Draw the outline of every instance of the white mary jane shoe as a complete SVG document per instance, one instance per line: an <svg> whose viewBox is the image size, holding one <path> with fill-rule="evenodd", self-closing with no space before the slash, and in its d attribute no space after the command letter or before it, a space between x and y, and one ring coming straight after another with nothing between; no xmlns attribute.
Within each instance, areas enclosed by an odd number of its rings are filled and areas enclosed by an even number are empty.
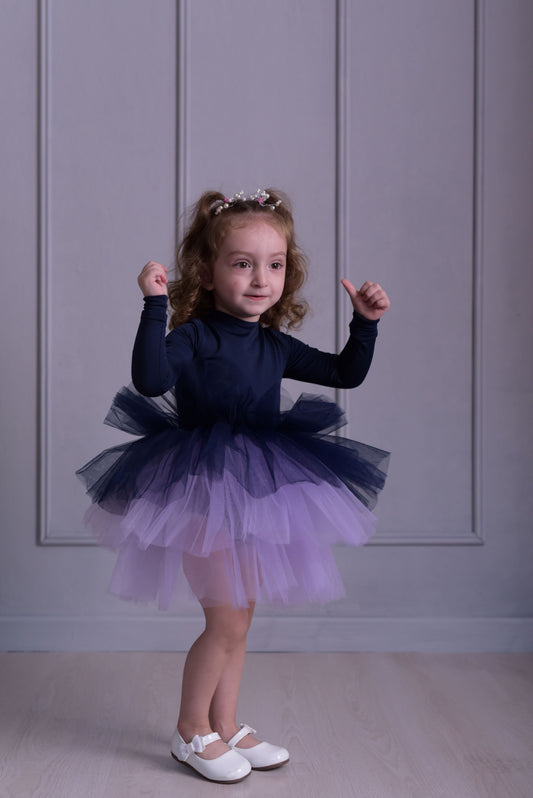
<svg viewBox="0 0 533 798"><path fill-rule="evenodd" d="M208 744L222 738L215 732L203 736L195 735L190 742L186 744L176 728L171 744L171 755L177 761L195 770L206 779L220 783L238 783L248 776L251 771L251 766L247 759L232 749L213 759L207 760L196 755L203 752Z"/></svg>
<svg viewBox="0 0 533 798"><path fill-rule="evenodd" d="M235 747L247 734L256 734L256 730L246 724L240 723L241 728L227 743L232 749L238 751L240 755L247 759L253 769L258 770L268 770L276 768L284 764L289 761L289 752L284 748L265 742L261 742L256 745L249 748Z"/></svg>

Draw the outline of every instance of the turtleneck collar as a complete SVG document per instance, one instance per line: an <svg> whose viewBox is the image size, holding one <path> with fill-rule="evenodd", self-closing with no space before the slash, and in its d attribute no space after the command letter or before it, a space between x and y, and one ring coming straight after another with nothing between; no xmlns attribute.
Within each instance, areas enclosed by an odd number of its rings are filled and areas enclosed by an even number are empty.
<svg viewBox="0 0 533 798"><path fill-rule="evenodd" d="M232 315L218 310L214 309L209 312L207 318L208 321L214 321L219 326L221 326L231 332L242 335L248 335L259 329L259 321L248 321L240 319Z"/></svg>

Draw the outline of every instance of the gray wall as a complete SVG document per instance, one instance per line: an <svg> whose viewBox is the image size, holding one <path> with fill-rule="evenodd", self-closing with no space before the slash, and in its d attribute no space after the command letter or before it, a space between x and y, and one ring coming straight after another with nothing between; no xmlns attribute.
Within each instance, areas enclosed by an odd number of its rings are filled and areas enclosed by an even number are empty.
<svg viewBox="0 0 533 798"><path fill-rule="evenodd" d="M135 276L149 258L172 264L176 216L207 186L231 192L275 184L294 200L297 231L311 262L307 296L315 311L299 334L310 343L332 350L344 338L349 313L338 279L381 281L391 295L393 309L381 323L375 363L364 387L337 397L349 412L349 435L393 451L389 480L378 507L379 533L366 548L336 550L349 595L342 602L284 612L259 607L250 637L250 649L525 650L533 642L531 450L533 378L531 292L533 142L533 4L527 0L338 0L109 0L87 3L80 0L1 0L0 84L2 88L2 312L0 632L3 649L186 648L202 626L197 605L184 603L165 615L147 606L123 603L105 593L114 556L89 544L80 520L88 501L72 472L100 449L125 438L100 424L115 390L129 379L129 358L142 302ZM287 384L293 396L303 387Z"/></svg>

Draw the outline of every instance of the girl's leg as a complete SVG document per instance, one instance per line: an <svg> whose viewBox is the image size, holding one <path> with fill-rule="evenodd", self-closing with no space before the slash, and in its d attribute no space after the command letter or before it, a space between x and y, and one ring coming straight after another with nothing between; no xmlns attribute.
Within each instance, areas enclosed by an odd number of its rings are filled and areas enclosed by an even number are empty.
<svg viewBox="0 0 533 798"><path fill-rule="evenodd" d="M235 668L239 669L239 663L246 646L246 637L251 618L250 611L245 609L236 610L230 604L218 607L203 607L207 626L189 651L183 672L182 691L178 728L181 735L188 743L195 734L202 736L217 730L211 726L210 715L210 707L218 686L224 673L223 688L220 692L220 699L223 707L234 701L236 680L240 684L241 662L238 680L233 673ZM207 759L218 757L229 749L221 740L210 744L200 756ZM241 652L232 661L236 651Z"/></svg>
<svg viewBox="0 0 533 798"><path fill-rule="evenodd" d="M211 727L220 734L222 740L229 740L239 729L236 720L238 698L246 650L246 637L231 653L222 672L210 705L209 715ZM250 747L260 742L251 735L247 735L237 746L242 747ZM251 602L248 611L248 629L251 623L255 607L255 602Z"/></svg>

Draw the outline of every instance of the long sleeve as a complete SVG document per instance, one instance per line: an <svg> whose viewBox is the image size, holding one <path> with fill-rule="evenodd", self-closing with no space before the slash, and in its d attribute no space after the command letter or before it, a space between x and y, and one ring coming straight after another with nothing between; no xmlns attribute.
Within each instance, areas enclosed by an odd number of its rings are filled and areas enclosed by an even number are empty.
<svg viewBox="0 0 533 798"><path fill-rule="evenodd" d="M184 366L193 359L195 348L195 328L192 324L184 325L166 336L167 304L168 300L165 295L144 297L144 309L143 309L134 345L132 359L132 378L135 388L142 394L148 396L159 396L175 385Z"/></svg>
<svg viewBox="0 0 533 798"><path fill-rule="evenodd" d="M350 335L346 344L341 353L337 355L326 353L302 343L294 338L290 337L290 352L284 374L285 377L337 388L352 388L361 384L367 375L373 355L378 323L370 320L354 312L353 318L350 324Z"/></svg>

